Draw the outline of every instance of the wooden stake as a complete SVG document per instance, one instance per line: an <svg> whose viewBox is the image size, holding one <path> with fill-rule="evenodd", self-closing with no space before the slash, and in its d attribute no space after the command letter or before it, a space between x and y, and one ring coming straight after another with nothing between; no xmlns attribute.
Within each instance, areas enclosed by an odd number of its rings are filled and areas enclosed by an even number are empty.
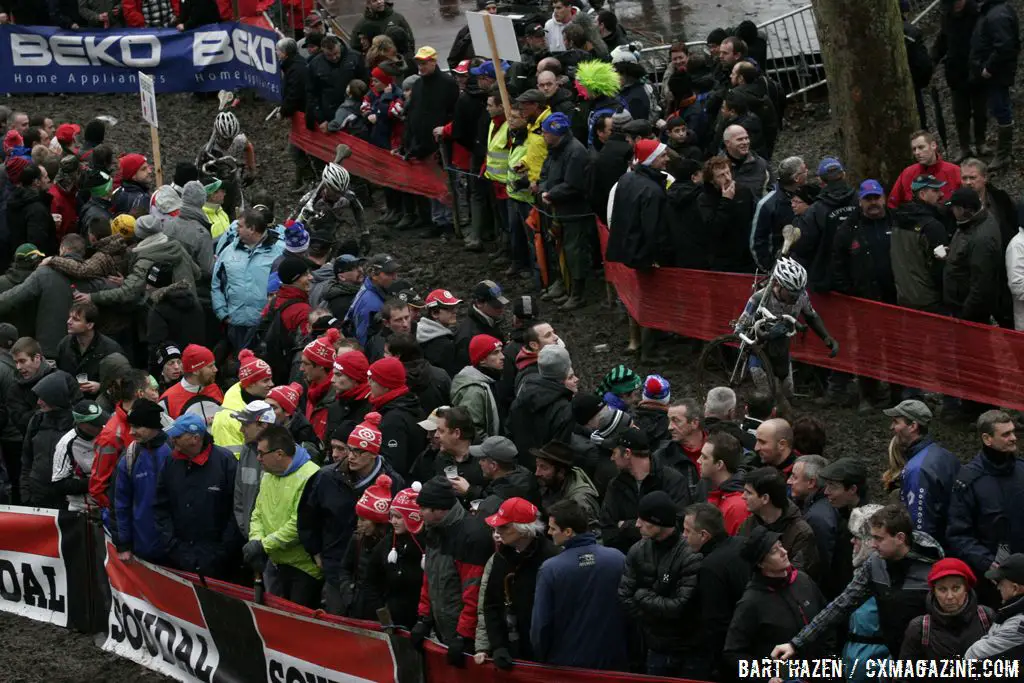
<svg viewBox="0 0 1024 683"><path fill-rule="evenodd" d="M158 128L150 126L151 132L152 149L154 166L155 168L156 186L159 187L163 186L163 176L161 159L160 154L160 144Z"/></svg>
<svg viewBox="0 0 1024 683"><path fill-rule="evenodd" d="M492 60L495 68L496 76L501 98L506 121L510 119L511 113L511 109L509 97L506 86L504 72L502 65L502 60L499 58L496 41L490 15L485 13L483 17L485 29L487 34Z"/></svg>

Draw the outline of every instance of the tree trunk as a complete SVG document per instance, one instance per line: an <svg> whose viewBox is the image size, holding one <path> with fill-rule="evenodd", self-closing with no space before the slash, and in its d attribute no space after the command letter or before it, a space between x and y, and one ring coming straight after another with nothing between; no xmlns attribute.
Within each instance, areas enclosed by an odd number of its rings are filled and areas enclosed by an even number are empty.
<svg viewBox="0 0 1024 683"><path fill-rule="evenodd" d="M896 0L812 0L817 22L817 35L825 67L832 115L837 125L842 147L842 160L852 180L877 179L889 188L910 161L910 135L920 127L903 35L902 21Z"/></svg>

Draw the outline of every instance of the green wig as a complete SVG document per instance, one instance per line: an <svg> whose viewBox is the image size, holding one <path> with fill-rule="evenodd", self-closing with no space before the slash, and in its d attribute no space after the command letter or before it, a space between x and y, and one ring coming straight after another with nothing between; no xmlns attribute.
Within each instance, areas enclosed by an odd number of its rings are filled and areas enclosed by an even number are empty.
<svg viewBox="0 0 1024 683"><path fill-rule="evenodd" d="M599 96L614 96L620 91L620 78L618 73L610 63L595 60L580 63L577 68L576 79L586 90L590 99L595 99Z"/></svg>

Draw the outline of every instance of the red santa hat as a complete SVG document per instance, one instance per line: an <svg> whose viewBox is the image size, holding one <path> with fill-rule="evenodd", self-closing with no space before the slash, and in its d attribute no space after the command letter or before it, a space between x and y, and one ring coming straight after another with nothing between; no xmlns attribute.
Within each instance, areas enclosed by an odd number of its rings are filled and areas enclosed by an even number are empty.
<svg viewBox="0 0 1024 683"><path fill-rule="evenodd" d="M667 148L665 144L655 140L644 139L637 142L635 149L636 162L644 166L649 166L660 156L666 152Z"/></svg>
<svg viewBox="0 0 1024 683"><path fill-rule="evenodd" d="M260 359L249 349L243 349L238 355L240 366L238 375L240 384L244 388L248 387L257 382L271 377L271 368L266 362Z"/></svg>
<svg viewBox="0 0 1024 683"><path fill-rule="evenodd" d="M377 523L383 524L388 523L391 504L391 492L392 480L387 474L381 474L372 485L366 489L356 504L356 513L360 518Z"/></svg>
<svg viewBox="0 0 1024 683"><path fill-rule="evenodd" d="M382 443L382 435L379 429L381 418L380 413L372 412L367 414L362 423L355 427L348 437L347 443L350 447L375 454L379 454Z"/></svg>
<svg viewBox="0 0 1024 683"><path fill-rule="evenodd" d="M323 368L330 368L334 362L335 352L334 346L341 338L341 334L336 328L330 328L325 335L314 340L308 344L303 350L302 355L316 365Z"/></svg>
<svg viewBox="0 0 1024 683"><path fill-rule="evenodd" d="M268 398L274 400L279 404L286 414L290 416L294 413L298 406L303 390L300 384L294 382L287 385L276 386L269 391Z"/></svg>

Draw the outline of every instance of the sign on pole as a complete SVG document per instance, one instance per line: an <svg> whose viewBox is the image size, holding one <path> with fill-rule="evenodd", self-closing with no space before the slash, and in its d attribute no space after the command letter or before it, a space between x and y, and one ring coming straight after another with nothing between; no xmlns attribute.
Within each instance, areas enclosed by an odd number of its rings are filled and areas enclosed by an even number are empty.
<svg viewBox="0 0 1024 683"><path fill-rule="evenodd" d="M158 119L154 81L152 77L140 71L138 75L142 114L143 119L150 125L154 168L158 187L163 185L162 166L160 156L160 145L158 129Z"/></svg>
<svg viewBox="0 0 1024 683"><path fill-rule="evenodd" d="M505 81L502 60L513 62L522 61L512 19L507 16L490 14L486 12L468 12L466 14L475 53L479 56L488 58L493 61L506 119L510 116L510 102Z"/></svg>

